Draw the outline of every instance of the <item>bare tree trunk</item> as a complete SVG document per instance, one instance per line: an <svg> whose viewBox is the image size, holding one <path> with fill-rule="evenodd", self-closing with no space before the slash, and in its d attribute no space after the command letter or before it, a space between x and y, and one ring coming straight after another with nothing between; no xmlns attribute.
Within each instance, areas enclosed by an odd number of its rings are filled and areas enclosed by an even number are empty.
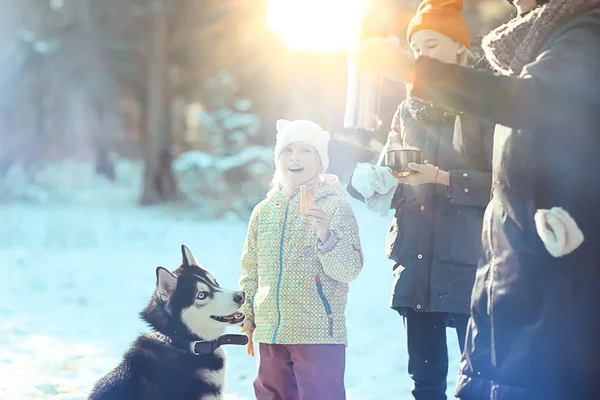
<svg viewBox="0 0 600 400"><path fill-rule="evenodd" d="M92 6L92 0L81 0L76 3L78 17L83 35L83 41L86 45L91 65L86 69L94 71L88 76L89 94L89 99L96 122L93 126L92 136L95 154L96 173L106 176L110 180L115 180L115 167L110 155L112 139L107 124L107 115L112 93L111 89L113 82L106 69L105 63L105 55L97 37L98 33L94 18L94 10Z"/></svg>
<svg viewBox="0 0 600 400"><path fill-rule="evenodd" d="M169 16L164 6L164 1L156 0L153 12L154 21L150 49L150 55L148 63L147 130L145 158L144 186L140 204L147 205L176 200L179 196L171 166L172 161L171 152L171 129L170 112L171 106L168 80L167 75L169 24Z"/></svg>
<svg viewBox="0 0 600 400"><path fill-rule="evenodd" d="M9 169L17 157L16 150L21 140L15 132L13 127L14 113L14 102L23 83L19 63L13 61L20 59L19 42L17 33L21 27L20 11L23 6L21 3L10 0L0 0L0 34L0 46L2 50L0 57L0 99L0 174L0 178Z"/></svg>
<svg viewBox="0 0 600 400"><path fill-rule="evenodd" d="M106 105L96 103L93 105L94 111L98 117L98 125L97 130L95 133L94 141L95 145L95 170L98 175L103 175L110 180L114 181L116 177L115 170L115 166L113 160L110 156L111 146L111 139L105 130L107 123L106 124L107 116Z"/></svg>
<svg viewBox="0 0 600 400"><path fill-rule="evenodd" d="M18 106L15 110L21 128L24 128L24 134L17 148L17 156L23 167L27 172L28 178L33 179L36 171L46 160L51 140L50 136L52 132L47 130L46 120L48 116L46 100L47 96L50 78L47 73L47 67L46 60L41 55L32 59L31 63L23 73L23 87L26 92L23 98L23 103Z"/></svg>

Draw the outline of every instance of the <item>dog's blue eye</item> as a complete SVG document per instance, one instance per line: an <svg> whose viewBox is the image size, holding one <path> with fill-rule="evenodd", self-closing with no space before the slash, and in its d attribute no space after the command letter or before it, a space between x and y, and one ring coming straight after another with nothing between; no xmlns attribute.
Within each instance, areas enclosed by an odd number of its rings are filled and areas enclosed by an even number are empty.
<svg viewBox="0 0 600 400"><path fill-rule="evenodd" d="M197 299L203 300L204 299L207 297L207 292L201 292L197 295Z"/></svg>

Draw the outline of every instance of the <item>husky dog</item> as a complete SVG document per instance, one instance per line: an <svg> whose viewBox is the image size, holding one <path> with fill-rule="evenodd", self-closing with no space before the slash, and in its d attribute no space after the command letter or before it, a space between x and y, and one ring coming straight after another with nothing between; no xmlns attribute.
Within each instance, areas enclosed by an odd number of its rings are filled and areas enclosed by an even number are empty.
<svg viewBox="0 0 600 400"><path fill-rule="evenodd" d="M166 400L170 399L185 400L217 400L223 397L225 380L225 352L220 346L224 344L246 344L248 339L245 335L225 335L226 326L243 323L244 315L236 311L245 301L244 292L222 289L211 273L199 265L187 246L182 246L183 263L173 274L161 266L156 269L156 289L148 305L139 315L151 326L152 331L139 337L125 355L121 364L96 383L88 399L95 400Z"/></svg>

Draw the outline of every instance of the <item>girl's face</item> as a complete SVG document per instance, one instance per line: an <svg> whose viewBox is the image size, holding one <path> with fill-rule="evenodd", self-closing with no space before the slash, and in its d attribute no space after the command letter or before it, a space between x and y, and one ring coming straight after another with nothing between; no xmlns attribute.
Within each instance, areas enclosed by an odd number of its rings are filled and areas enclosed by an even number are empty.
<svg viewBox="0 0 600 400"><path fill-rule="evenodd" d="M318 154L314 148L304 142L294 142L284 148L278 159L278 165L283 175L290 184L295 186L299 186L304 184L312 179L320 173L321 166Z"/></svg>
<svg viewBox="0 0 600 400"><path fill-rule="evenodd" d="M420 56L424 56L440 60L441 62L456 64L458 61L460 56L466 51L466 47L462 44L443 34L433 30L425 29L415 32L411 37L410 42L410 46L414 53L415 59Z"/></svg>

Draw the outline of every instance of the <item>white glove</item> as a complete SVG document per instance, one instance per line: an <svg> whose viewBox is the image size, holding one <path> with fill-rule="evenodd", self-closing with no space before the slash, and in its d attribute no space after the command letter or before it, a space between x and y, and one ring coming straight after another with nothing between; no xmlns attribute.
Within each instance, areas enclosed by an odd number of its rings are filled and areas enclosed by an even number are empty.
<svg viewBox="0 0 600 400"><path fill-rule="evenodd" d="M382 194L386 194L397 187L398 182L394 176L393 176L390 168L364 163L359 163L354 171L351 182L352 186L366 199L372 197L375 193Z"/></svg>
<svg viewBox="0 0 600 400"><path fill-rule="evenodd" d="M549 210L541 209L537 211L534 217L537 232L544 244L548 252L554 257L561 257L571 253L579 247L584 242L584 236L574 220L567 211L559 207L554 207Z"/></svg>
<svg viewBox="0 0 600 400"><path fill-rule="evenodd" d="M365 203L368 209L376 212L383 216L387 216L390 208L395 191L398 185L398 181L392 174L390 168L366 163L359 163L353 174L351 182L352 186L365 198Z"/></svg>

